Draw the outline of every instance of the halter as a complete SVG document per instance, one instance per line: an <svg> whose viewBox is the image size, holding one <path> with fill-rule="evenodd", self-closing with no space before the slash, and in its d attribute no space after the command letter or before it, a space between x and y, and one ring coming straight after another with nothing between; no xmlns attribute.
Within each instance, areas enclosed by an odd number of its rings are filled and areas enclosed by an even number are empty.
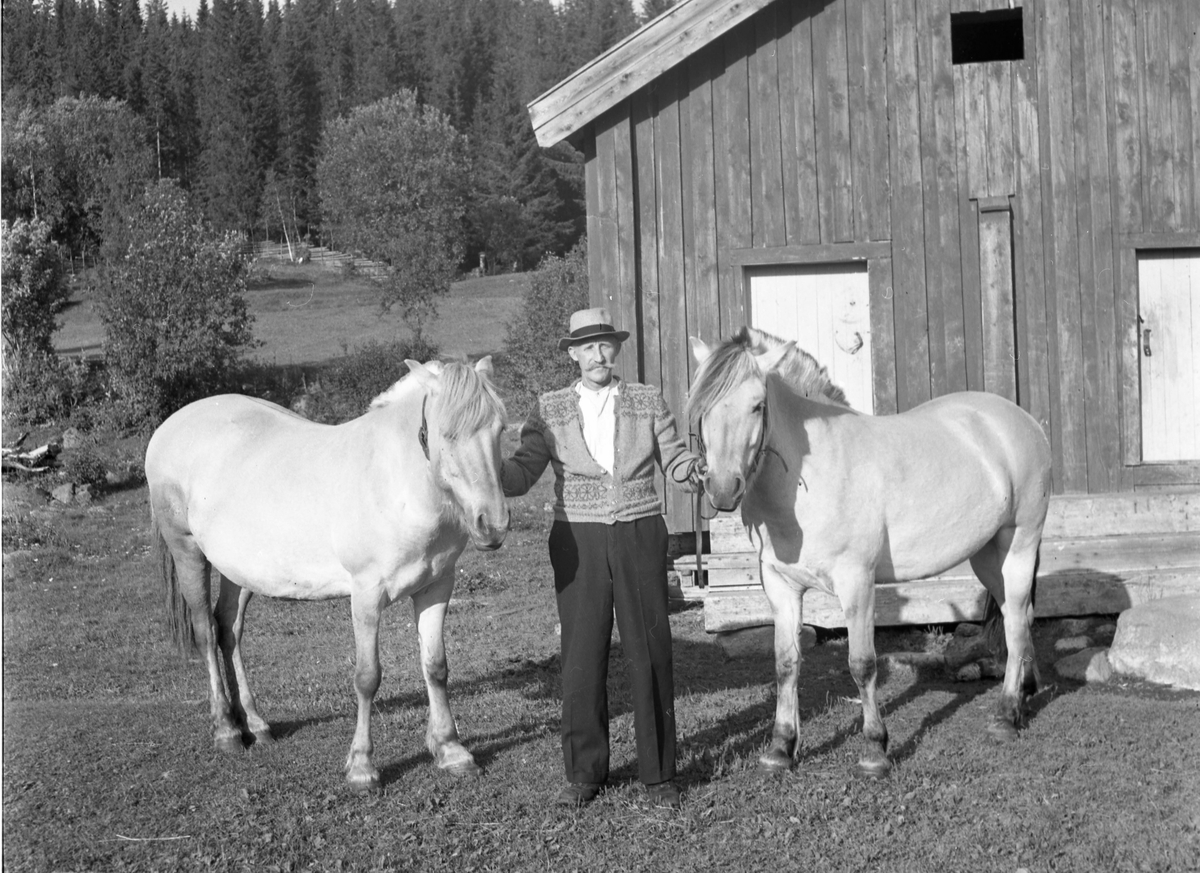
<svg viewBox="0 0 1200 873"><path fill-rule="evenodd" d="M762 461L763 457L769 452L777 456L787 472L788 468L786 461L780 453L767 443L767 437L769 425L768 418L768 406L764 395L763 406L763 423L759 440L759 444L746 475L747 488L751 479L755 474Z"/></svg>
<svg viewBox="0 0 1200 873"><path fill-rule="evenodd" d="M768 407L764 397L763 406L763 423L755 453L746 474L747 485L757 471L764 456L768 453L774 454L784 466L785 471L789 468L783 456L772 446L767 445L767 435L769 427L768 416ZM702 458L708 454L702 434L703 426L703 416L698 420L697 439Z"/></svg>

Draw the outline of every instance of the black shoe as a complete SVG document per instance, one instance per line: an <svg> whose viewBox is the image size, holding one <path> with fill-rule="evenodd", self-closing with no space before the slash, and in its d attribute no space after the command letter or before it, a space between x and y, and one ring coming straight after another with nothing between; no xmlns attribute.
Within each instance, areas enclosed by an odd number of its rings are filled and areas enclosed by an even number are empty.
<svg viewBox="0 0 1200 873"><path fill-rule="evenodd" d="M655 806L673 809L681 809L681 792L671 779L663 782L646 786L646 791L649 798Z"/></svg>
<svg viewBox="0 0 1200 873"><path fill-rule="evenodd" d="M581 807L595 800L602 788L601 783L577 782L570 782L558 794L555 801L556 805L571 807Z"/></svg>

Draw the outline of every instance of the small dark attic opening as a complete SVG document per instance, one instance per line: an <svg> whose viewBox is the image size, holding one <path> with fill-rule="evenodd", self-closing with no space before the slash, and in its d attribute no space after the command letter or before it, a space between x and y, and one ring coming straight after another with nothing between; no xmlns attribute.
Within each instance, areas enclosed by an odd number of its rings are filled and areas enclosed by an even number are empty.
<svg viewBox="0 0 1200 873"><path fill-rule="evenodd" d="M971 12L955 13L951 15L952 61L954 65L1003 61L1023 60L1024 54L1024 42L1022 9L1018 8L985 12Z"/></svg>

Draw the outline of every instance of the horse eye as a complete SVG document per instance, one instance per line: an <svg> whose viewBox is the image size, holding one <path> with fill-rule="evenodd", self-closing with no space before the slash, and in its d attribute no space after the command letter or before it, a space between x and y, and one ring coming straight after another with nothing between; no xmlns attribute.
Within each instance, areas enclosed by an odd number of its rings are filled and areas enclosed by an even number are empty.
<svg viewBox="0 0 1200 873"><path fill-rule="evenodd" d="M765 401L761 401L755 405L752 411L756 414L761 414L765 409Z"/></svg>

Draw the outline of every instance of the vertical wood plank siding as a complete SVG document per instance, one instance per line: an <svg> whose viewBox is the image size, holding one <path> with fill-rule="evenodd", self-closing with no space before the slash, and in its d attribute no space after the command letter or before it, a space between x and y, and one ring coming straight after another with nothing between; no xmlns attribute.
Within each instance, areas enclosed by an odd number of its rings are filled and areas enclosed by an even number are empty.
<svg viewBox="0 0 1200 873"><path fill-rule="evenodd" d="M1047 434L1051 433L1050 362L1052 325L1048 321L1045 247L1043 229L1042 170L1039 145L1041 140L1038 100L1039 91L1037 17L1034 10L1026 24L1024 60L1016 65L1013 94L1017 149L1013 228L1018 393L1020 404L1037 419Z"/></svg>
<svg viewBox="0 0 1200 873"><path fill-rule="evenodd" d="M923 215L920 108L917 56L918 29L915 0L890 0L888 8L889 107L891 116L890 172L892 183L891 215L896 369L897 375L897 407L901 412L931 398L925 239Z"/></svg>
<svg viewBox="0 0 1200 873"><path fill-rule="evenodd" d="M751 182L749 107L749 57L754 51L754 24L752 20L735 28L721 41L724 52L724 67L716 73L714 88L714 151L717 162L716 210L719 248L740 249L749 247L753 244ZM720 256L723 264L719 266L720 332L718 336L701 336L708 342L731 334L747 321L745 298L741 271L730 258Z"/></svg>
<svg viewBox="0 0 1200 873"><path fill-rule="evenodd" d="M757 247L777 247L787 243L783 199L782 142L776 30L776 5L770 5L752 19L755 29L755 50L748 60L750 95L749 117L751 141L753 244Z"/></svg>
<svg viewBox="0 0 1200 873"><path fill-rule="evenodd" d="M789 16L789 27L780 27L778 72L781 85L780 104L781 117L785 215L787 243L791 245L817 244L821 241L818 210L812 206L818 202L817 174L818 170L814 97L814 73L811 16L812 3L796 2L788 10L781 6L777 14Z"/></svg>
<svg viewBox="0 0 1200 873"><path fill-rule="evenodd" d="M1111 492L1134 483L1191 481L1186 470L1127 473L1139 461L1136 250L1200 231L1200 171L1200 5L1192 0L1025 0L1025 51L1021 61L953 66L950 13L1009 7L1007 2L968 0L777 0L591 122L584 133L592 296L635 332L625 375L661 385L672 409L681 414L692 372L687 336L724 339L749 319L743 269L750 248L756 263L836 260L837 246L885 241L888 256L872 255L868 262L876 410L901 411L948 391L982 388L1009 356L1014 360L1016 396L1052 437L1056 492ZM1011 289L1012 301L983 298L979 226L1007 199L1011 213L1011 277L992 259L989 288ZM1012 311L1013 334L985 332L985 317ZM690 525L690 505L673 495L669 500L673 528ZM985 255L997 252L990 223Z"/></svg>

